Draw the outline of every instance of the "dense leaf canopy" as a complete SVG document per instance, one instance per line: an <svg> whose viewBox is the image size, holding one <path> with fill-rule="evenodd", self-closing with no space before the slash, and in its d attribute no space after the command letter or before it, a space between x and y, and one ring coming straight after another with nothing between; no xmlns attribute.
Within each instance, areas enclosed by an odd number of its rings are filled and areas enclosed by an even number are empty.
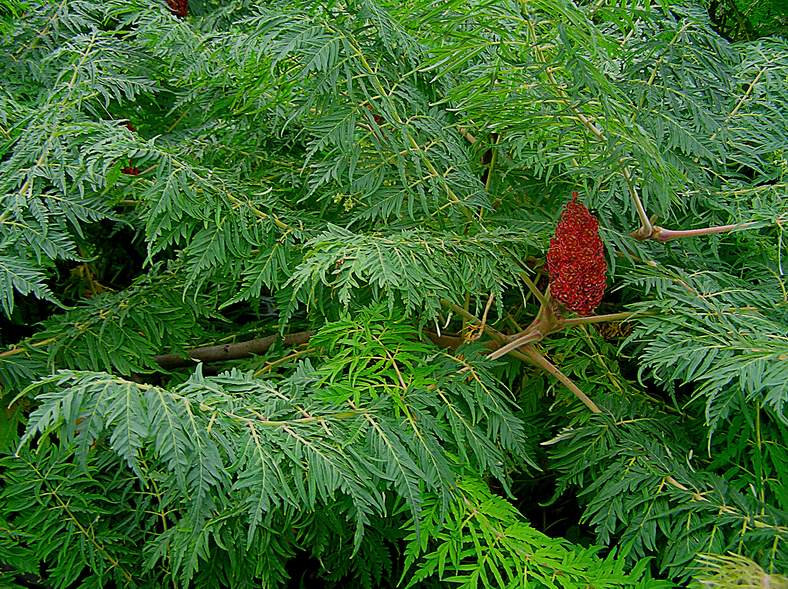
<svg viewBox="0 0 788 589"><path fill-rule="evenodd" d="M298 587L670 587L680 583L779 585L788 566L788 294L785 226L788 221L788 45L780 36L725 40L696 3L541 0L269 0L171 0L0 0L0 551L0 585L12 587ZM545 257L560 214L574 191L596 220L606 260L597 259L597 290L607 266L606 293L594 314L575 315L552 295Z"/></svg>

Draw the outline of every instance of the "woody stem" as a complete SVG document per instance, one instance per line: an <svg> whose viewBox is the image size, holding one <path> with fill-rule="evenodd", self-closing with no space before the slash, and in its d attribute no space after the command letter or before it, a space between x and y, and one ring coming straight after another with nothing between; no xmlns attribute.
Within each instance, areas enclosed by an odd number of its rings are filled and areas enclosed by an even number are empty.
<svg viewBox="0 0 788 589"><path fill-rule="evenodd" d="M530 345L526 345L522 350L525 356L535 364L546 371L551 374L563 384L593 413L601 413L601 409L576 385L554 365Z"/></svg>
<svg viewBox="0 0 788 589"><path fill-rule="evenodd" d="M594 413L601 413L601 409L576 385L554 365L529 344L524 345L520 344L519 349L510 349L507 353L516 358L535 364L551 374L563 384L590 410ZM441 304L457 313L469 322L479 324L480 320L459 306L443 298ZM485 326L484 330L493 340L505 346L516 342L509 342L507 336L489 326ZM539 319L539 315L532 325L533 326ZM535 330L532 335L536 334Z"/></svg>
<svg viewBox="0 0 788 589"><path fill-rule="evenodd" d="M654 231L654 228L636 189L632 178L628 168L622 165L622 174L625 180L630 197L634 205L641 224L640 228L630 235L638 239L647 239L651 237Z"/></svg>
<svg viewBox="0 0 788 589"><path fill-rule="evenodd" d="M521 272L520 275L521 278L525 283L529 290L540 303L543 307L548 304L547 297L540 291L536 285L525 272Z"/></svg>
<svg viewBox="0 0 788 589"><path fill-rule="evenodd" d="M707 227L705 228L686 230L672 230L654 226L653 230L652 238L661 242L665 242L674 239L724 233L737 230L750 228L756 225L755 221L746 223Z"/></svg>
<svg viewBox="0 0 788 589"><path fill-rule="evenodd" d="M536 330L526 330L524 334L490 353L487 357L490 360L494 360L499 358L522 346L540 341L545 336Z"/></svg>
<svg viewBox="0 0 788 589"><path fill-rule="evenodd" d="M576 325L590 324L614 321L622 321L630 318L638 314L637 312L621 312L609 314L582 317L578 317L560 320L560 327L568 327Z"/></svg>

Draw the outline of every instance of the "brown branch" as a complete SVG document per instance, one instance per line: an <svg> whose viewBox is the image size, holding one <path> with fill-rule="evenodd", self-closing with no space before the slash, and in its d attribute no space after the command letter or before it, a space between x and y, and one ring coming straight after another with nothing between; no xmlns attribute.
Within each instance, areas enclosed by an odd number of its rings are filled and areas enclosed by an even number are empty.
<svg viewBox="0 0 788 589"><path fill-rule="evenodd" d="M23 353L29 351L27 346L23 345L19 345L5 351L0 352L0 358L8 357ZM46 339L38 341L28 345L31 347L40 347L45 346L53 342L58 338L54 337L51 337Z"/></svg>
<svg viewBox="0 0 788 589"><path fill-rule="evenodd" d="M546 371L551 374L563 384L593 413L601 413L601 409L576 385L554 365L550 362L540 353L530 345L527 345L522 348L524 354L535 364Z"/></svg>
<svg viewBox="0 0 788 589"><path fill-rule="evenodd" d="M511 341L491 353L486 357L490 360L495 360L507 354L512 351L532 343L540 341L545 336L538 332L526 332L525 334Z"/></svg>
<svg viewBox="0 0 788 589"><path fill-rule="evenodd" d="M647 234L638 230L629 234L634 238L640 240L645 240L652 239L660 242L664 242L675 239L725 233L738 230L747 229L757 225L756 221L747 223L733 224L686 230L675 230L667 229L657 226L652 227L651 233Z"/></svg>
<svg viewBox="0 0 788 589"><path fill-rule="evenodd" d="M565 319L561 319L561 327L568 327L578 325L590 324L617 321L623 321L636 317L655 314L652 312L623 312L599 315L584 316Z"/></svg>
<svg viewBox="0 0 788 589"><path fill-rule="evenodd" d="M601 409L576 385L554 365L550 362L530 344L521 345L520 349L510 349L507 353L512 356L535 364L552 375L568 388L586 407L594 413L601 413ZM457 305L443 298L440 302L445 306L450 308L468 320L478 324L480 320ZM504 347L512 342L507 336L486 325L483 330L496 342ZM457 344L462 343L462 338L456 338L460 340ZM445 340L448 336L441 336Z"/></svg>
<svg viewBox="0 0 788 589"><path fill-rule="evenodd" d="M180 354L168 354L158 355L154 359L162 368L169 369L189 366L197 362L216 362L242 358L255 354L261 354L265 352L275 344L281 342L288 346L296 346L307 342L312 335L311 330L289 334L284 336L274 335L247 341L209 346L189 350L186 357Z"/></svg>

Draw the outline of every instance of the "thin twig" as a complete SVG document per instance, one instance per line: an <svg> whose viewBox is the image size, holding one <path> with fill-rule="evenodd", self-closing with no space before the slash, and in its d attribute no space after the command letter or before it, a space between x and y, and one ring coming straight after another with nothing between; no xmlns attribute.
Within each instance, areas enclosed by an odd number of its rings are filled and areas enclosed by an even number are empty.
<svg viewBox="0 0 788 589"><path fill-rule="evenodd" d="M462 127L458 127L458 131L469 143L474 144L475 144L477 140L476 137L469 132L464 128Z"/></svg>
<svg viewBox="0 0 788 589"><path fill-rule="evenodd" d="M263 374L272 370L276 367L281 365L289 361L314 351L314 348L304 348L306 349L296 351L271 362L267 362L263 368L257 370L254 374L255 378Z"/></svg>
<svg viewBox="0 0 788 589"><path fill-rule="evenodd" d="M457 335L438 334L438 333L428 330L424 330L425 335L436 345L445 348L455 349L468 342L464 337ZM491 339L484 342L482 345L490 349L495 349L497 345L495 340Z"/></svg>
<svg viewBox="0 0 788 589"><path fill-rule="evenodd" d="M730 119L736 116L736 115L744 103L750 96L755 86L759 81L766 70L765 68L759 70L753 81L749 85L733 109L726 118L724 122L716 129L709 139L710 142L715 140L719 131L719 130L725 127Z"/></svg>
<svg viewBox="0 0 788 589"><path fill-rule="evenodd" d="M494 292L491 292L488 298L483 314L481 321L481 329L483 330L486 325L488 313L492 303L494 299Z"/></svg>
<svg viewBox="0 0 788 589"><path fill-rule="evenodd" d="M452 302L447 299L441 299L440 302L443 306L453 311L457 314L461 316L465 322L480 323L480 320L468 311L462 307ZM503 337L503 341L507 341L504 335Z"/></svg>
<svg viewBox="0 0 788 589"><path fill-rule="evenodd" d="M689 490L686 486L679 482L673 477L672 476L668 476L665 480L674 487L683 491L689 491ZM702 500L706 500L706 498L702 497L701 498Z"/></svg>
<svg viewBox="0 0 788 589"><path fill-rule="evenodd" d="M27 347L40 347L45 346L57 340L57 337L52 337L22 346L17 346L6 351L0 352L0 358L8 357L12 356L29 351Z"/></svg>
<svg viewBox="0 0 788 589"><path fill-rule="evenodd" d="M540 291L536 285L524 271L519 274L521 278L526 284L529 290L535 297L540 303L543 307L549 304L549 303L545 295Z"/></svg>
<svg viewBox="0 0 788 589"><path fill-rule="evenodd" d="M500 134L494 133L495 138L493 144L489 149L491 153L489 162L486 170L485 191L489 194L492 184L493 173L497 160L497 151L496 147L500 140Z"/></svg>
<svg viewBox="0 0 788 589"><path fill-rule="evenodd" d="M469 292L465 294L464 300L464 304L463 309L466 314L469 314L470 302L470 294ZM462 315L462 333L466 333L467 326L467 322L466 315Z"/></svg>
<svg viewBox="0 0 788 589"><path fill-rule="evenodd" d="M652 314L654 314L649 312L621 312L617 313L570 318L561 320L562 327L607 322L627 320L636 316L642 316Z"/></svg>

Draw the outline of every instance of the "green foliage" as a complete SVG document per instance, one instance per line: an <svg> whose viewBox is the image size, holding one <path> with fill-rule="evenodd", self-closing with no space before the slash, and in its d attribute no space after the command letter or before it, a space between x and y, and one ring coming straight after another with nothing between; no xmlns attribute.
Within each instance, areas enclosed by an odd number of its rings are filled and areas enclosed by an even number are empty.
<svg viewBox="0 0 788 589"><path fill-rule="evenodd" d="M788 362L788 342L784 330L788 310L784 302L779 302L780 292L774 283L755 284L721 272L698 272L692 275L677 268L666 268L662 276L651 273L640 278L632 276L631 283L644 285L646 292L654 290L657 299L632 305L639 309L657 310L659 319L644 317L629 339L633 341L644 342L639 350L641 375L647 371L654 378L670 383L694 384L693 397L705 400L706 419L712 431L734 412L746 412L748 406L757 405L767 408L771 417L785 424L785 405L788 400ZM681 330L690 337L681 342L670 336L672 330Z"/></svg>
<svg viewBox="0 0 788 589"><path fill-rule="evenodd" d="M751 587L767 585L780 588L788 586L788 579L783 575L767 573L755 563L743 557L734 555L719 556L709 555L702 558L703 568L703 573L699 575L700 581L708 586L721 588L726 587Z"/></svg>
<svg viewBox="0 0 788 589"><path fill-rule="evenodd" d="M142 489L157 488L146 509L162 514L162 529L133 540L132 546L143 542L149 567L164 559L171 578L186 583L218 552L232 561L242 557L272 523L271 517L292 518L331 507L335 516L354 522L354 540L346 550L358 551L371 518L386 516L386 490L401 498L415 517L419 517L423 494L437 495L447 504L459 465L506 480L503 465L514 454L521 460L527 451L522 423L513 412L516 407L479 360L468 378L457 371L469 365L475 356L459 359L411 339L417 335L413 327L387 320L377 311L362 314L363 323L347 320L329 324L315 336L314 344L324 350L326 360L315 368L309 360L299 365L290 377L275 384L235 370L215 377L204 377L199 369L183 384L169 389L135 382L100 372L61 371L35 385L51 391L40 394L20 445L24 448L35 435L54 436L70 453L53 464L88 471L90 458L97 453L124 462ZM10 478L3 496L25 495L24 507L10 507L13 528L28 529L23 516L32 496L23 489L31 480ZM40 539L26 541L36 559L48 562L49 547L63 529L48 522ZM246 529L245 541L233 551L213 535L224 518L231 518L236 529ZM86 511L99 508L87 492L81 496ZM111 569L114 562L108 547L101 566ZM272 571L268 583L281 581L282 571ZM18 459L8 458L8 466L19 469ZM338 346L352 353L332 354ZM58 510L50 509L51 516L60 521ZM63 572L73 573L73 562ZM47 475L39 483L51 483Z"/></svg>
<svg viewBox="0 0 788 589"><path fill-rule="evenodd" d="M411 533L406 554L406 567L421 559L418 573L412 576L407 586L413 586L437 572L442 581L464 588L481 586L506 587L628 587L632 586L669 587L672 583L655 581L643 574L647 561L643 562L630 573L624 572L622 560L616 560L614 552L604 559L597 557L598 548L579 548L545 535L524 522L510 503L491 493L484 483L474 480L465 480L460 483L449 511L447 523L435 500L429 501L425 526L429 526L429 534L435 538L433 546Z"/></svg>
<svg viewBox="0 0 788 589"><path fill-rule="evenodd" d="M785 513L764 503L743 490L739 492L723 479L708 472L696 472L687 440L679 438L674 434L679 424L669 416L652 411L653 417L630 420L607 417L592 420L585 425L568 428L547 444L555 445L551 454L555 468L560 471L558 493L569 487L579 487L578 495L587 502L582 519L594 527L599 543L608 544L612 537L618 537L622 556L638 558L646 554L656 554L661 568L676 577L689 572L691 562L700 552L723 554L746 546L749 554L756 554L769 564L770 570L784 570L788 563L786 559L788 536L783 525Z"/></svg>
<svg viewBox="0 0 788 589"><path fill-rule="evenodd" d="M21 587L281 587L667 587L679 582L728 587L728 573L745 583L778 585L787 568L788 302L785 276L788 109L788 46L766 26L772 4L734 5L754 27L738 30L711 5L714 28L705 9L693 3L391 0L230 2L192 0L187 18L176 17L162 1L82 0L60 3L0 1L0 171L0 584ZM553 314L570 323L523 351L548 360L560 373L511 358L490 361L487 351L535 320L547 283L543 258L561 208L574 189L599 219L611 286L598 313L613 313L612 323ZM663 243L630 235L649 220L671 231L700 230L698 235ZM301 346L276 339L297 332Z"/></svg>
<svg viewBox="0 0 788 589"><path fill-rule="evenodd" d="M421 312L431 319L438 314L441 299L459 300L466 292L477 293L493 292L500 297L506 288L518 288L520 267L516 260L516 253L528 251L529 235L501 229L470 237L452 234L446 231L433 233L415 229L400 231L394 234L358 235L335 226L308 241L309 252L293 273L287 285L293 288L292 300L311 306L344 306L364 296L359 291L359 286L370 287L373 299L386 299L391 310L397 302L403 305L407 313Z"/></svg>
<svg viewBox="0 0 788 589"><path fill-rule="evenodd" d="M783 5L777 0L755 0L751 1L735 0L709 0L709 12L717 30L723 35L735 41L749 40L770 35L780 35L785 36L788 31L788 22Z"/></svg>
<svg viewBox="0 0 788 589"><path fill-rule="evenodd" d="M157 366L152 358L162 349L180 350L191 341L205 335L205 329L197 321L217 302L204 294L194 301L182 298L183 278L177 274L156 266L148 275L142 275L129 287L118 293L106 293L93 297L81 306L46 320L33 338L22 343L4 357L0 355L0 368L4 376L2 387L11 391L60 366L67 366L82 370L110 370L125 375L149 371Z"/></svg>

